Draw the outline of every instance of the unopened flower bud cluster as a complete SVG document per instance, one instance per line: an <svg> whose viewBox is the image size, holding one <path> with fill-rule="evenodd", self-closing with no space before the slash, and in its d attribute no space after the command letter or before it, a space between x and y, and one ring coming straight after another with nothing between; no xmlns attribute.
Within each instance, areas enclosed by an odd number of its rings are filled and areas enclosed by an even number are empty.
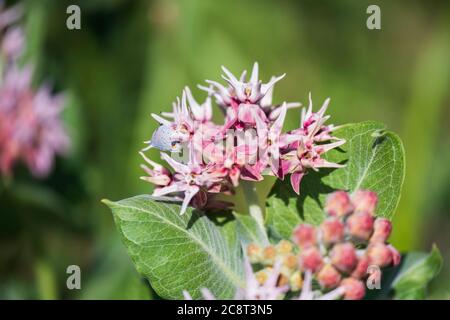
<svg viewBox="0 0 450 320"><path fill-rule="evenodd" d="M312 298L332 293L330 297L341 297L354 300L363 298L365 294L365 285L363 281L368 275L367 271L370 266L386 267L400 264L400 255L396 249L387 243L392 227L390 221L384 218L374 216L377 202L377 196L374 192L366 191L357 191L351 195L344 191L338 191L328 196L325 208L328 217L318 226L307 224L298 224L293 233L292 242L282 239L278 244L262 247L251 243L247 248L247 253L249 260L257 270L254 276L262 286L272 274L276 262L281 261L277 286L281 287L286 286L290 292L296 292L302 290L302 296ZM319 289L314 293L311 281L308 277L314 279Z"/></svg>

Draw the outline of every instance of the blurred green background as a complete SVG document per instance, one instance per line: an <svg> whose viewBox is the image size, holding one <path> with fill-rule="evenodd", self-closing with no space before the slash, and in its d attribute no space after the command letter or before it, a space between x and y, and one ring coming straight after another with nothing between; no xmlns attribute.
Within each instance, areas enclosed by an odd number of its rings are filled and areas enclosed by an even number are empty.
<svg viewBox="0 0 450 320"><path fill-rule="evenodd" d="M370 1L360 0L328 1L158 0L152 1L102 0L67 1L63 0L24 1L25 14L23 18L28 38L27 59L37 65L36 84L48 79L58 91L66 91L68 100L64 118L72 140L72 151L67 157L58 159L53 173L44 180L33 179L25 168L16 167L13 180L0 183L0 298L70 299L155 298L149 287L136 273L118 237L109 210L100 203L101 198L119 199L150 191L150 185L137 179L140 175L138 151L156 126L149 113L168 110L185 85L190 86L200 101L206 95L194 87L205 79L219 80L222 63L235 73L251 68L253 61L259 61L263 80L287 71L287 77L276 86L275 101L306 101L310 90L317 107L327 96L331 97L330 113L334 124L371 120L381 121L403 138L407 159L407 173L401 201L394 222L393 244L402 250L429 250L432 243L437 243L447 261L450 256L450 115L450 1ZM440 275L430 288L430 298L450 299L450 264L446 263ZM82 289L70 291L66 287L66 268L74 263L82 269ZM66 7L77 3L81 9L82 30L66 29ZM377 3L381 9L382 30L366 29L367 6ZM287 125L294 128L299 118L299 111L291 111Z"/></svg>

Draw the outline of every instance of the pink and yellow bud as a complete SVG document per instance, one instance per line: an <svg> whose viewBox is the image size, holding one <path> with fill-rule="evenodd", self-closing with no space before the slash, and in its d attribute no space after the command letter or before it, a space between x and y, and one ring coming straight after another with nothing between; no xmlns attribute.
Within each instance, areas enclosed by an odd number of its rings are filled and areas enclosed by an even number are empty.
<svg viewBox="0 0 450 320"><path fill-rule="evenodd" d="M363 190L360 190L355 192L352 196L352 202L354 206L354 211L357 212L365 212L374 215L376 207L378 200L377 196L375 192Z"/></svg>
<svg viewBox="0 0 450 320"><path fill-rule="evenodd" d="M334 288L338 286L341 280L341 275L332 265L328 264L326 264L319 272L317 276L317 281L318 279L319 283L323 288L330 289Z"/></svg>
<svg viewBox="0 0 450 320"><path fill-rule="evenodd" d="M293 248L293 247L292 243L286 240L281 240L277 245L277 249L278 253L282 255L287 254L292 252Z"/></svg>
<svg viewBox="0 0 450 320"><path fill-rule="evenodd" d="M363 240L368 240L370 237L373 231L374 219L372 215L367 212L358 212L351 215L346 221L349 234L356 238Z"/></svg>
<svg viewBox="0 0 450 320"><path fill-rule="evenodd" d="M390 221L388 219L384 218L377 218L375 221L374 226L374 230L373 234L370 239L370 242L373 243L378 242L382 243L386 242L390 235L392 230L392 225Z"/></svg>
<svg viewBox="0 0 450 320"><path fill-rule="evenodd" d="M249 261L253 264L258 263L261 261L262 255L262 251L261 247L256 244L252 243L247 246L247 255L249 259Z"/></svg>
<svg viewBox="0 0 450 320"><path fill-rule="evenodd" d="M373 264L380 266L378 267L383 267L387 266L391 264L393 260L393 255L391 249L386 245L382 243L376 243L371 245L370 245L367 251L368 255L370 259L370 263Z"/></svg>
<svg viewBox="0 0 450 320"><path fill-rule="evenodd" d="M293 254L287 254L283 259L283 266L290 270L291 270L295 269L298 265L298 258Z"/></svg>
<svg viewBox="0 0 450 320"><path fill-rule="evenodd" d="M269 267L268 267L256 272L255 277L259 284L262 285L265 283L273 271L273 268Z"/></svg>
<svg viewBox="0 0 450 320"><path fill-rule="evenodd" d="M290 289L293 291L298 291L302 288L303 282L302 276L300 271L296 271L291 275L289 283L290 285Z"/></svg>
<svg viewBox="0 0 450 320"><path fill-rule="evenodd" d="M274 246L270 245L271 246L268 246L263 249L262 258L262 263L270 265L274 264L277 252L276 253L276 249Z"/></svg>
<svg viewBox="0 0 450 320"><path fill-rule="evenodd" d="M305 248L300 254L300 264L304 271L305 270L311 270L312 272L316 272L322 268L323 262L322 256L318 248L314 246L312 246Z"/></svg>
<svg viewBox="0 0 450 320"><path fill-rule="evenodd" d="M337 218L332 217L327 219L320 225L320 227L322 239L326 244L330 244L335 243L342 241L342 240L344 236L344 227L343 223L338 220Z"/></svg>
<svg viewBox="0 0 450 320"><path fill-rule="evenodd" d="M334 266L341 271L346 273L350 273L355 267L358 261L356 253L354 246L350 243L342 243L334 246L330 254L331 261Z"/></svg>
<svg viewBox="0 0 450 320"><path fill-rule="evenodd" d="M365 294L365 289L364 284L362 281L352 278L346 278L341 282L341 286L344 290L344 299L347 300L360 300L364 298Z"/></svg>
<svg viewBox="0 0 450 320"><path fill-rule="evenodd" d="M295 228L293 235L293 240L299 247L304 248L315 245L317 241L316 238L316 229L314 226L307 224L301 224Z"/></svg>
<svg viewBox="0 0 450 320"><path fill-rule="evenodd" d="M350 198L347 192L343 191L336 191L328 196L325 206L325 210L329 215L339 217L345 216L353 211L353 206L351 202Z"/></svg>

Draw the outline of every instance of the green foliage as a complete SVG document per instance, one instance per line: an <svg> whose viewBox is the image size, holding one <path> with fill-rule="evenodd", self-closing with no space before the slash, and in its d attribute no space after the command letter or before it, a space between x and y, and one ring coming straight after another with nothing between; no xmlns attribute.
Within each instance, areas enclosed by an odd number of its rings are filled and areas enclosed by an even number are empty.
<svg viewBox="0 0 450 320"><path fill-rule="evenodd" d="M150 280L152 286L161 297L168 298L181 298L184 289L197 299L200 295L199 288L208 287L218 298L230 298L234 295L236 286L242 285L242 272L243 264L239 248L231 247L219 230L206 216L190 208L183 216L179 215L179 205L153 201L150 196L138 196L117 202L104 201L113 211L116 224L124 242L139 272Z"/></svg>
<svg viewBox="0 0 450 320"><path fill-rule="evenodd" d="M401 266L400 266L398 274L393 283L393 287L395 290L395 298L400 299L425 299L427 286L431 280L435 278L442 268L443 260L438 248L434 245L431 252L427 254L425 253L409 253L404 258Z"/></svg>
<svg viewBox="0 0 450 320"><path fill-rule="evenodd" d="M304 178L301 184L300 197L293 191L288 178L283 181L277 181L267 200L267 225L277 234L284 237L290 237L292 231L295 226L303 221L308 223L317 224L324 218L323 205L327 195L336 190L345 190L351 192L360 189L365 189L377 192L379 199L376 215L391 218L400 198L400 191L403 183L405 166L403 146L398 136L391 132L385 130L385 125L375 122L363 122L361 123L344 125L335 131L335 135L348 141L341 148L329 151L326 155L327 160L338 163L345 164L345 168L334 170L322 170L308 173Z"/></svg>

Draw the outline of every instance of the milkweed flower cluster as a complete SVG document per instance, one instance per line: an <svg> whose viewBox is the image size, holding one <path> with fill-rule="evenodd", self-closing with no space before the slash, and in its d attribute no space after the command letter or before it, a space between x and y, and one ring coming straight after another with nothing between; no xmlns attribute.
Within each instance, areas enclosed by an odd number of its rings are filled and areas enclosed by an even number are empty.
<svg viewBox="0 0 450 320"><path fill-rule="evenodd" d="M245 259L246 287L237 289L236 299L268 300L289 298L303 300L329 300L342 299L357 300L364 298L366 290L363 280L369 275L368 270L372 267L382 268L400 264L400 253L392 246L386 243L392 229L390 221L384 218L375 218L374 214L377 198L375 193L368 191L357 191L351 196L342 190L329 195L325 210L328 216L318 227L302 223L294 229L292 241L282 240L277 244L264 247L254 244L248 245ZM203 299L213 299L214 297L208 289L202 289ZM191 298L188 293L184 292L185 298Z"/></svg>
<svg viewBox="0 0 450 320"><path fill-rule="evenodd" d="M34 176L41 177L47 175L52 167L55 154L60 154L67 150L69 141L60 119L60 115L63 105L63 95L53 95L48 85L44 85L35 90L32 85L33 67L29 65L21 67L18 60L22 55L24 48L24 34L22 28L14 23L21 15L20 7L5 8L0 0L0 70L0 173L6 176L10 175L14 164L19 161L25 162Z"/></svg>
<svg viewBox="0 0 450 320"><path fill-rule="evenodd" d="M198 103L194 98L189 88L185 88L181 98L174 103L172 112L152 115L160 125L147 143L148 145L143 151L153 147L162 150L161 158L169 164L172 171L143 156L147 164L142 166L147 174L143 179L155 185L154 196L158 197L169 196L182 201L181 213L185 212L188 205L202 208L209 205L217 205L217 201L211 201L217 193L232 194L241 180L258 181L262 180L264 175L271 175L281 179L290 174L290 181L295 192L299 193L301 178L310 170L318 170L324 167L338 168L343 165L329 162L322 157L324 153L346 142L332 135L333 126L324 124L330 118L325 113L329 103L328 98L318 112L314 112L310 95L308 108L303 110L299 127L288 132L282 130L288 109L300 107L301 103L292 103L272 104L273 86L285 76L272 77L266 84L259 80L259 64L255 63L248 80L246 71L238 78L223 66L225 85L215 81L206 80L207 86L198 86L209 94L203 103ZM224 123L219 125L212 122L212 99L223 112L225 117ZM172 152L171 157L163 152Z"/></svg>

